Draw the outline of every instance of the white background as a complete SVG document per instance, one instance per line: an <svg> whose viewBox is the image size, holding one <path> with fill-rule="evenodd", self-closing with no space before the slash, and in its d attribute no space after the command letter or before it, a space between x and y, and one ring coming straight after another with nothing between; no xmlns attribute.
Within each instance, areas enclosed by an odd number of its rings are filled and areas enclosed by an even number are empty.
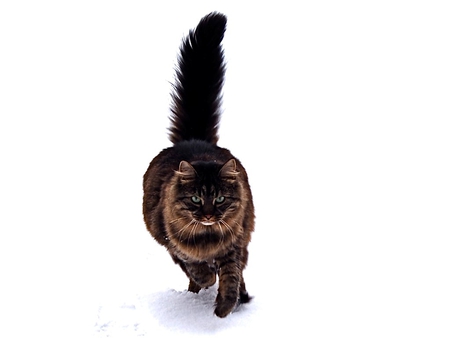
<svg viewBox="0 0 450 338"><path fill-rule="evenodd" d="M0 260L1 264L0 313L2 336L85 336L89 334L134 337L130 323L144 324L148 336L190 335L279 333L297 337L448 337L450 333L450 121L450 11L445 1L393 1L354 1L242 2L192 1L3 1L0 5ZM222 322L212 316L212 306L180 319L162 317L175 304L190 307L191 295L184 293L188 280L146 231L141 214L141 178L153 156L169 144L167 133L171 85L178 48L182 37L206 14L216 9L229 17L224 46L228 65L219 145L230 149L246 166L253 190L257 219L246 276L248 289L256 300ZM132 298L151 305L144 311L129 311L129 319L114 315L115 304L126 304Z"/></svg>

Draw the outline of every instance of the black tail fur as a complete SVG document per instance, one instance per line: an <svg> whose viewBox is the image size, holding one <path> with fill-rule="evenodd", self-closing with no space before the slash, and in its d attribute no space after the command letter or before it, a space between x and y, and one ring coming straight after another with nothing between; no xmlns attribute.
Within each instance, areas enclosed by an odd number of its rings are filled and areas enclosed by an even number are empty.
<svg viewBox="0 0 450 338"><path fill-rule="evenodd" d="M172 107L171 124L169 137L171 142L175 144L181 141L194 139L201 140L216 144L218 140L218 126L220 117L221 92L224 79L225 67L221 43L226 29L226 17L219 13L212 13L202 18L195 30L191 30L182 43L178 60L178 68L176 72L176 80L172 97Z"/></svg>

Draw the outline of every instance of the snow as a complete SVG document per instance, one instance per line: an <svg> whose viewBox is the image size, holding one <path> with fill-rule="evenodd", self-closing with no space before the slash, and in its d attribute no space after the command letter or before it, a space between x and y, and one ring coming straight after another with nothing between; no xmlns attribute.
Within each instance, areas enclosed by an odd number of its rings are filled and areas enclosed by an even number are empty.
<svg viewBox="0 0 450 338"><path fill-rule="evenodd" d="M0 6L0 232L0 337L176 337L277 335L291 337L448 337L450 312L450 194L449 43L449 10L444 1L410 2L394 0L369 3L321 1L310 2L242 2L238 5L213 1L195 3L176 1L156 6L150 2L101 1L53 2L2 2ZM170 145L167 136L170 84L180 38L212 9L228 14L229 23L224 45L228 66L219 144L230 149L247 168L254 196L257 218L245 280L252 300L222 320L213 315L216 286L195 295L186 291L188 279L147 232L141 215L142 177L151 159L163 148Z"/></svg>
<svg viewBox="0 0 450 338"><path fill-rule="evenodd" d="M217 288L207 290L203 290L198 294L193 294L186 291L181 292L173 290L162 291L148 296L140 296L135 299L130 299L128 303L119 304L105 308L101 307L99 311L99 318L97 324L98 331L106 336L110 333L126 336L134 335L143 336L158 333L163 335L168 331L172 331L176 334L203 334L207 335L224 333L228 334L233 327L238 327L244 320L249 321L252 316L252 308L240 307L231 315L223 320L212 315ZM155 330L155 326L160 327L159 331ZM171 304L169 306L161 304Z"/></svg>

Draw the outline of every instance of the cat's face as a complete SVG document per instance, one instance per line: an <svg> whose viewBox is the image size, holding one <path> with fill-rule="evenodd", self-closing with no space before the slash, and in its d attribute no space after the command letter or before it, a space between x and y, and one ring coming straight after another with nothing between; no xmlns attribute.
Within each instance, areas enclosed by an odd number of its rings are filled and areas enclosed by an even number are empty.
<svg viewBox="0 0 450 338"><path fill-rule="evenodd" d="M169 220L172 234L182 241L195 240L195 236L207 233L212 235L215 231L218 237L225 236L225 232L234 232L233 228L236 226L233 222L234 216L240 205L241 197L241 190L238 183L238 173L236 169L236 161L233 159L223 165L219 165L213 162L195 162L191 164L185 161L182 161L177 172L178 182L175 195L177 200L173 204L173 220Z"/></svg>

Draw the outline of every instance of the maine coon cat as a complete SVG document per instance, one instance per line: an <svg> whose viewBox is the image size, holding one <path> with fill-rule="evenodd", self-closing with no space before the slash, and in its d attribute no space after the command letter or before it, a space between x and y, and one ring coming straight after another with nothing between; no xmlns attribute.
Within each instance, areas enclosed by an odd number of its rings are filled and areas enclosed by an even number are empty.
<svg viewBox="0 0 450 338"><path fill-rule="evenodd" d="M162 151L152 160L144 178L143 214L147 228L156 241L167 248L168 252L189 278L188 290L196 293L215 284L218 275L219 284L214 313L219 317L226 317L238 304L250 302L243 276L243 270L247 264L248 252L247 248L254 228L254 208L247 174L240 161L231 154L229 150L217 146L222 85L224 80L225 65L221 43L225 32L227 17L218 13L211 13L203 18L182 42L174 86L170 132L169 136L173 146Z"/></svg>

